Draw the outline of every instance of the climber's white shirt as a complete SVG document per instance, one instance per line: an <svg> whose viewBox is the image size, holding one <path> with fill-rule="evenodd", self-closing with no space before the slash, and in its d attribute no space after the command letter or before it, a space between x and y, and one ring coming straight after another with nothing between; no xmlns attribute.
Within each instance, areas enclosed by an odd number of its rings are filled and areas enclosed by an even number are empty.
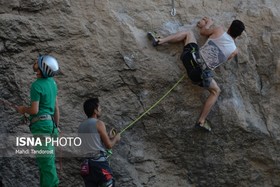
<svg viewBox="0 0 280 187"><path fill-rule="evenodd" d="M218 38L212 39L213 38L209 38L206 42L200 49L200 53L205 62L209 68L213 70L214 69L223 63L226 62L230 55L235 51L236 47L235 43L231 36L225 32L225 33Z"/></svg>

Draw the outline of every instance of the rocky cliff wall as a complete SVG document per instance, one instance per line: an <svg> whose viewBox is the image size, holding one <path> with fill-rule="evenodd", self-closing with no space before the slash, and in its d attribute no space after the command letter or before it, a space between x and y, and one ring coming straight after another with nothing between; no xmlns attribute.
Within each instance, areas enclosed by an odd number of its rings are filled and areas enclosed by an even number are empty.
<svg viewBox="0 0 280 187"><path fill-rule="evenodd" d="M239 0L235 1L225 0L208 1L204 0L175 0L176 16L171 16L172 1L158 0L153 1L119 0L82 0L78 1L64 0L17 0L7 1L1 0L0 5L0 24L1 98L14 103L25 104L29 103L29 88L35 77L31 67L39 53L54 55L58 60L64 74L56 77L59 89L59 96L61 115L61 130L65 133L76 132L80 122L85 119L82 109L82 102L89 97L96 96L100 98L103 109L102 119L110 126L121 130L158 100L186 72L180 60L183 44L169 44L154 48L146 36L147 31L156 30L160 35L165 36L181 30L190 29L197 33L196 22L203 16L213 17L215 22L228 27L233 19L240 19L246 24L246 31L236 42L240 50L238 57L216 69L215 78L222 90L219 98L208 118L213 125L213 133L207 133L193 130L193 126L198 117L201 107L208 95L207 91L195 86L186 77L163 101L131 128L123 134L121 142L113 149L114 153L110 160L119 187L176 186L280 186L280 135L279 118L280 104L278 96L280 83L280 44L280 3L276 0ZM34 160L29 158L1 158L1 180L4 186L37 186L39 182L39 174ZM21 116L8 106L0 105L1 133L29 132L28 126L19 124ZM58 172L62 186L83 186L82 179L79 175L79 158L63 158L63 170ZM196 34L200 45L206 40Z"/></svg>

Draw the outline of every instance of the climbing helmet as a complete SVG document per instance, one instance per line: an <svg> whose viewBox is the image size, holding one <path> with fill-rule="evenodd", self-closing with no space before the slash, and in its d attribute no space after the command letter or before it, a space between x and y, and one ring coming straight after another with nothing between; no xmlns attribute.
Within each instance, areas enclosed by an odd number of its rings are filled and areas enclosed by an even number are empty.
<svg viewBox="0 0 280 187"><path fill-rule="evenodd" d="M59 66L57 61L53 56L47 55L40 55L38 59L38 64L39 68L42 72L42 76L45 78L52 77L58 73L59 71Z"/></svg>

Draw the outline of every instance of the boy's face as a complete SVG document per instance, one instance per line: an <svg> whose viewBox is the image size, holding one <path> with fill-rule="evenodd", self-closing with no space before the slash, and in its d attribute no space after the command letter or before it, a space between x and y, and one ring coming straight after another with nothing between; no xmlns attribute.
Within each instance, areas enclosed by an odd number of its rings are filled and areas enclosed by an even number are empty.
<svg viewBox="0 0 280 187"><path fill-rule="evenodd" d="M36 72L37 72L38 68L39 69L38 65L38 61L36 60L33 65L33 71Z"/></svg>
<svg viewBox="0 0 280 187"><path fill-rule="evenodd" d="M37 59L33 65L33 70L36 74L38 76L42 75L41 74L41 72L38 65L38 62Z"/></svg>

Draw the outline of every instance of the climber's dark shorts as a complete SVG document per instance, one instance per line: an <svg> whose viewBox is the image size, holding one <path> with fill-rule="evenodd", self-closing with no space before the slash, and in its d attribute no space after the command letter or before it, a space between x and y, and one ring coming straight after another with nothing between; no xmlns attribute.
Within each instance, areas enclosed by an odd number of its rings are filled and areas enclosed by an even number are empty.
<svg viewBox="0 0 280 187"><path fill-rule="evenodd" d="M181 59L187 71L188 76L191 80L193 84L198 85L205 88L209 88L210 84L212 80L213 74L211 70L207 68L203 70L202 69L199 64L197 64L193 57L193 52L197 59L200 58L199 52L199 48L197 44L195 43L190 43L185 46L184 45L183 51L181 55Z"/></svg>

